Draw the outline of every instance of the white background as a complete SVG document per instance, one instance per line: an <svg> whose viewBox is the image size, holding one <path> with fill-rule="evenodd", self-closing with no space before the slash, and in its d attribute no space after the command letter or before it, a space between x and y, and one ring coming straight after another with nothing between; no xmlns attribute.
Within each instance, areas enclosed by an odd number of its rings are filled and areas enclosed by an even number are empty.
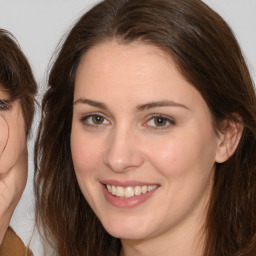
<svg viewBox="0 0 256 256"><path fill-rule="evenodd" d="M63 35L82 14L99 0L0 0L0 27L8 30L13 33L30 62L39 86L39 97L43 94L47 72L47 67L56 46ZM253 78L256 82L256 20L255 16L256 6L256 0L203 0L220 14L229 24L232 28L242 48ZM37 115L29 144L29 149L30 153L29 162L29 176L27 186L22 198L14 214L11 224L27 245L31 238L33 230L34 209L33 202L33 190L32 186L33 176L33 150L34 136L39 117ZM34 252L35 256L50 254L43 252L41 244L37 235L34 235L31 243L31 247Z"/></svg>

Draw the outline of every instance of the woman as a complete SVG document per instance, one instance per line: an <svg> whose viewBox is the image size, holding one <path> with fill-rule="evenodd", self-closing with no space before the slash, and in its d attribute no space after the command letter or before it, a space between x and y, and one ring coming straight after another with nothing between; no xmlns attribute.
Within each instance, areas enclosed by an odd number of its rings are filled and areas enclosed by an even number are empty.
<svg viewBox="0 0 256 256"><path fill-rule="evenodd" d="M26 255L31 255L31 251L26 248L21 240L9 226L9 223L15 208L18 203L26 184L27 176L27 138L32 123L34 112L34 96L36 92L36 84L30 67L23 53L12 37L7 31L0 29L0 245L0 255Z"/></svg>
<svg viewBox="0 0 256 256"><path fill-rule="evenodd" d="M105 0L94 7L77 22L65 40L52 67L49 77L49 87L44 97L42 106L43 114L35 149L37 213L38 224L42 225L45 235L60 255L167 255L242 256L256 254L256 172L255 165L256 143L256 105L254 88L239 46L230 29L220 16L199 0Z"/></svg>

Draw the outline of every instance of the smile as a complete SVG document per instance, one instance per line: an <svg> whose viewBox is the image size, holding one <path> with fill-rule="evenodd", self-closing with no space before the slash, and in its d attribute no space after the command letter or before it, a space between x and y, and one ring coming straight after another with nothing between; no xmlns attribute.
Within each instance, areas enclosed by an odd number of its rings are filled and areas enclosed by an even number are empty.
<svg viewBox="0 0 256 256"><path fill-rule="evenodd" d="M139 196L142 194L145 194L156 189L157 189L158 185L148 185L138 186L132 187L134 186L129 186L125 187L112 185L106 184L106 187L109 192L113 195L117 197L124 198L130 198L134 197Z"/></svg>

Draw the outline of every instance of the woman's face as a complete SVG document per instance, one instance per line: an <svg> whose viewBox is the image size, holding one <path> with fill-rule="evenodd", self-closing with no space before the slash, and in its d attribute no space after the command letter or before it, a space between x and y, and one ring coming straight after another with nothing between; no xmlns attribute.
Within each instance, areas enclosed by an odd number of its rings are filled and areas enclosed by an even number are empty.
<svg viewBox="0 0 256 256"><path fill-rule="evenodd" d="M107 231L113 236L124 239L144 239L166 235L175 230L189 230L202 225L202 219L210 194L215 162L218 158L219 140L214 131L210 113L206 103L198 91L185 80L178 72L170 57L156 47L140 43L125 45L113 41L104 43L96 46L87 52L83 57L77 71L75 83L73 116L71 138L71 148L74 167L81 191Z"/></svg>
<svg viewBox="0 0 256 256"><path fill-rule="evenodd" d="M25 127L24 120L22 112L19 101L17 100L7 104L3 101L9 99L9 95L0 87L0 141L0 174L3 178L11 169L26 164L27 160L25 156L27 156ZM22 177L20 183L24 185L24 180L26 181L27 174L26 176L25 174L20 176ZM25 163L23 162L25 157Z"/></svg>

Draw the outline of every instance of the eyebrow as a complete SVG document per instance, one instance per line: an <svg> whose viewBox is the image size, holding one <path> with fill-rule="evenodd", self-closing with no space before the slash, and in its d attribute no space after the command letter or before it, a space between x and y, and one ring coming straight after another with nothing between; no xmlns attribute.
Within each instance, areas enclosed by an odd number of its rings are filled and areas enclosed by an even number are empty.
<svg viewBox="0 0 256 256"><path fill-rule="evenodd" d="M184 105L173 101L165 100L163 101L158 101L146 103L146 104L139 105L135 108L139 111L149 110L150 109L160 107L180 107L189 110L189 108L188 107ZM86 104L95 107L100 108L104 110L108 110L107 106L103 103L96 101L88 99L82 98L80 98L74 102L73 105L79 104L77 103Z"/></svg>
<svg viewBox="0 0 256 256"><path fill-rule="evenodd" d="M108 109L106 105L103 103L96 101L88 99L82 98L80 98L74 102L73 105L75 105L79 103L85 104L95 107L100 108L106 110Z"/></svg>
<svg viewBox="0 0 256 256"><path fill-rule="evenodd" d="M179 107L189 110L189 108L188 107L184 105L173 101L165 100L163 101L161 101L151 102L137 106L137 110L141 111L148 110L153 108L162 107Z"/></svg>

